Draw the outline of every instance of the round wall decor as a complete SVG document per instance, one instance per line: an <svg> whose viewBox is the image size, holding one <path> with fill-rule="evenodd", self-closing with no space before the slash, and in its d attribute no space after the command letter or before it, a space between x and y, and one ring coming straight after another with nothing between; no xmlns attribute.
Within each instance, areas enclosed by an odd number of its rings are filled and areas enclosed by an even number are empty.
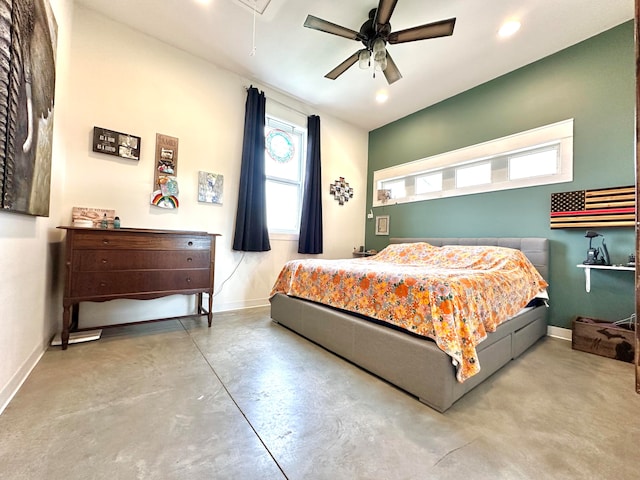
<svg viewBox="0 0 640 480"><path fill-rule="evenodd" d="M279 129L272 129L267 135L265 139L265 147L267 152L272 159L280 163L287 163L292 159L295 152L295 148L292 139L288 133Z"/></svg>

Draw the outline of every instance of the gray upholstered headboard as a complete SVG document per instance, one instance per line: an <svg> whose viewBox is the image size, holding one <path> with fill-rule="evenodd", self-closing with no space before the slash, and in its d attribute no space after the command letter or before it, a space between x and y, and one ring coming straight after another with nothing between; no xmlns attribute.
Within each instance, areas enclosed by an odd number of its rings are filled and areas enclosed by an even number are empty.
<svg viewBox="0 0 640 480"><path fill-rule="evenodd" d="M535 237L523 237L519 238L513 237L457 238L435 238L431 237L419 238L406 238L398 237L389 239L391 244L403 243L426 242L434 246L453 245L499 246L517 249L522 251L545 279L549 281L549 241L547 238Z"/></svg>

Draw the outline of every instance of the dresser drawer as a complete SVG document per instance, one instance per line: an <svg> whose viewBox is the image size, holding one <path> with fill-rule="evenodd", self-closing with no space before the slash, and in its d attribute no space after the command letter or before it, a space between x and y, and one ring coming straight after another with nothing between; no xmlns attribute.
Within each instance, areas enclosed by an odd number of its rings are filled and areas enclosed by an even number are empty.
<svg viewBox="0 0 640 480"><path fill-rule="evenodd" d="M133 296L140 293L173 292L178 293L182 290L188 291L198 289L202 290L210 288L210 269L195 269L193 270L178 270L128 271L125 276L122 272L76 272L73 276L71 287L70 297L82 297L86 298L112 295Z"/></svg>
<svg viewBox="0 0 640 480"><path fill-rule="evenodd" d="M76 231L74 235L73 246L74 249L105 249L114 250L121 249L134 250L138 249L143 250L194 250L205 249L207 250L211 248L211 236L207 235L187 235L157 234L146 234L123 232L111 230L105 231L95 230L93 231Z"/></svg>
<svg viewBox="0 0 640 480"><path fill-rule="evenodd" d="M182 269L205 268L210 268L210 250L175 250L169 251L147 250L95 250L87 249L74 256L71 270L88 272L93 271L113 271Z"/></svg>

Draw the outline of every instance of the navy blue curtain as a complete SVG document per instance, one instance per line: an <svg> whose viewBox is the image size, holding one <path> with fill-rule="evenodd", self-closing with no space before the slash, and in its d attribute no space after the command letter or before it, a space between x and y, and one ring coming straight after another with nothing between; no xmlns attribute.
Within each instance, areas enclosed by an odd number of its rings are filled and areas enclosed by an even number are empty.
<svg viewBox="0 0 640 480"><path fill-rule="evenodd" d="M270 245L267 226L264 155L265 147L265 111L266 99L264 93L253 87L249 87L246 100L244 134L238 204L233 249L243 251L270 251Z"/></svg>
<svg viewBox="0 0 640 480"><path fill-rule="evenodd" d="M298 253L309 254L319 254L323 252L322 210L321 185L321 159L320 136L320 116L313 115L308 117L307 132L308 130L307 145L306 174L303 197Z"/></svg>

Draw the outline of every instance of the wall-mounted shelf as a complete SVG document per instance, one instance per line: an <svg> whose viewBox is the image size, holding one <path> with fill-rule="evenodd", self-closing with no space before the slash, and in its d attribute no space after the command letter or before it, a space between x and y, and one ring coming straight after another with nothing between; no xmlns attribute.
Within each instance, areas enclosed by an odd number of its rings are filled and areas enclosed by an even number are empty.
<svg viewBox="0 0 640 480"><path fill-rule="evenodd" d="M602 270L606 270L629 271L635 271L635 267L631 267L619 265L608 266L604 265L592 265L578 264L576 267L585 269L585 284L586 292L590 292L591 288L591 269Z"/></svg>

